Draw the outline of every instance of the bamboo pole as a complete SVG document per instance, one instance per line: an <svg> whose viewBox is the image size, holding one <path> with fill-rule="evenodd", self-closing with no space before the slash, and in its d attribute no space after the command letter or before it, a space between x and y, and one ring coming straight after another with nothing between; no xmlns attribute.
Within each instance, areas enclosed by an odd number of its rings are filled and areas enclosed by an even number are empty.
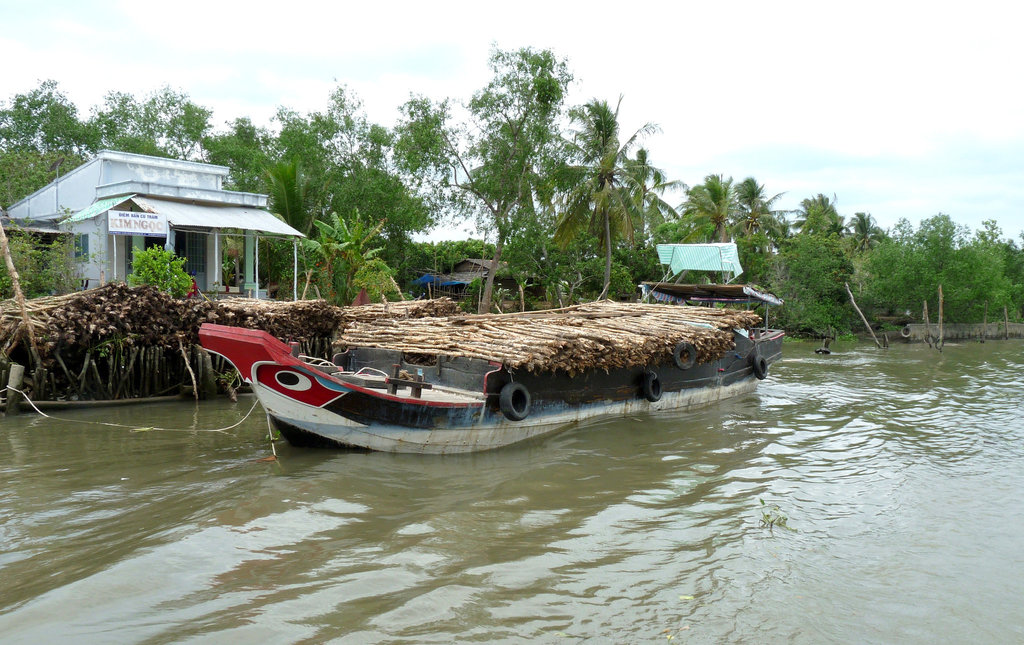
<svg viewBox="0 0 1024 645"><path fill-rule="evenodd" d="M853 295L848 283L844 281L844 285L854 308L860 316L872 337L875 343L877 348L881 349L882 347L866 318L856 303Z"/></svg>

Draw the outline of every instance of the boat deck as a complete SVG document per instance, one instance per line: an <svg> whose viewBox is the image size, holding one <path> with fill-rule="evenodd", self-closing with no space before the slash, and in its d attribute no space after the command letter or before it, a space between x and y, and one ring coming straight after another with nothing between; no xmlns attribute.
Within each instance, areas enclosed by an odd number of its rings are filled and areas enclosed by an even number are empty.
<svg viewBox="0 0 1024 645"><path fill-rule="evenodd" d="M427 383L415 383L405 379L391 379L381 374L338 372L329 375L343 383L371 390L379 391L384 394L414 401L430 403L465 404L476 404L484 402L485 397L480 393L462 389ZM418 396L415 390L419 390Z"/></svg>

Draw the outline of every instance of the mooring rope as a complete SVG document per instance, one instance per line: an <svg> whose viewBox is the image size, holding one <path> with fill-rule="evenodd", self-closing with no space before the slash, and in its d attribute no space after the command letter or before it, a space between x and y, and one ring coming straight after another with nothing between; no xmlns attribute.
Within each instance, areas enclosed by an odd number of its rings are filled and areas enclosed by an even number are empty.
<svg viewBox="0 0 1024 645"><path fill-rule="evenodd" d="M248 418L259 403L258 398L254 401L253 405L240 421L225 427L212 429L194 428L174 428L133 426L124 424L57 417L49 415L40 410L32 400L22 391L9 385L4 389L19 393L38 414L48 419L70 423L78 423L90 425L98 425L129 429L132 433L152 431L193 432L215 432L227 434L227 431L239 426Z"/></svg>

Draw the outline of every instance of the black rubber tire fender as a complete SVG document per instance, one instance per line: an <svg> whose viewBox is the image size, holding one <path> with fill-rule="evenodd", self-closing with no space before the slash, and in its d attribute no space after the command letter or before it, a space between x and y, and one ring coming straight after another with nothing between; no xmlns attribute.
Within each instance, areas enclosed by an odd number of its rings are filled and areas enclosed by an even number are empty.
<svg viewBox="0 0 1024 645"><path fill-rule="evenodd" d="M904 338L908 338L912 335L912 331L909 325L905 325L900 331L900 335Z"/></svg>
<svg viewBox="0 0 1024 645"><path fill-rule="evenodd" d="M697 352L694 346L690 343L686 341L682 341L675 346L673 353L673 360L677 368L682 370L686 370L690 368L695 364L697 356Z"/></svg>
<svg viewBox="0 0 1024 645"><path fill-rule="evenodd" d="M753 358L752 365L753 373L757 379L764 380L768 374L768 363L766 359L759 354L755 354Z"/></svg>
<svg viewBox="0 0 1024 645"><path fill-rule="evenodd" d="M528 390L523 384L515 382L510 382L503 386L500 392L499 399L499 406L501 411L508 420L515 421L521 421L527 418L530 412L531 402L531 396Z"/></svg>
<svg viewBox="0 0 1024 645"><path fill-rule="evenodd" d="M655 371L646 371L642 377L641 386L641 393L643 397L650 402L657 402L662 396L663 391L660 379Z"/></svg>

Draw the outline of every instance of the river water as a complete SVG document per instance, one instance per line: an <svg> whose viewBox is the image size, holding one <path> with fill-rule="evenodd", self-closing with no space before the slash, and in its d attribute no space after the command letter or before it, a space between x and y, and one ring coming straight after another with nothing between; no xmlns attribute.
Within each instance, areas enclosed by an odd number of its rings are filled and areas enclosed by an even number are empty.
<svg viewBox="0 0 1024 645"><path fill-rule="evenodd" d="M6 643L262 643L634 642L741 643L1024 643L1024 343L990 342L948 346L942 354L923 346L874 347L841 344L831 356L815 356L809 343L786 343L785 356L755 393L689 413L608 421L575 428L536 443L477 455L433 457L304 450L278 443L274 462L259 407L239 426L220 432L250 411L255 399L65 412L58 421L32 415L0 420L0 640Z"/></svg>

